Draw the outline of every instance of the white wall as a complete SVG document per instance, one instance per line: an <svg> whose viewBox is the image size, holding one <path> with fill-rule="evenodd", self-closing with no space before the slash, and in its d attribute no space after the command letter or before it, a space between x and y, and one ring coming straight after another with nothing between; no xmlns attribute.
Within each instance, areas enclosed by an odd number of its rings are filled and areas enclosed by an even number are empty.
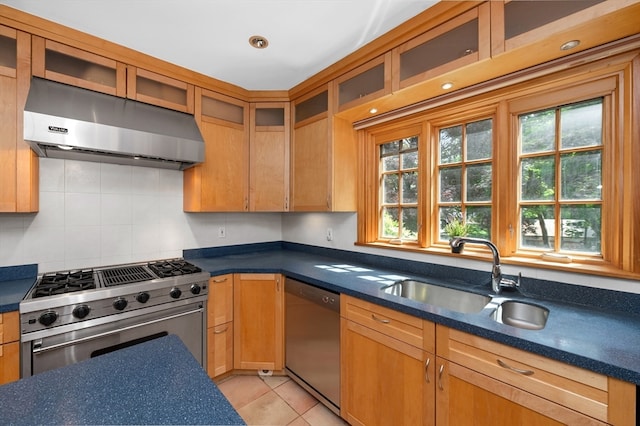
<svg viewBox="0 0 640 426"><path fill-rule="evenodd" d="M36 214L0 214L0 266L38 263L40 272L176 257L182 256L182 249L278 240L282 238L280 214L239 213L191 214L182 212L182 197L183 173L179 171L54 159L40 158L40 211ZM218 238L218 229L225 226L226 238Z"/></svg>

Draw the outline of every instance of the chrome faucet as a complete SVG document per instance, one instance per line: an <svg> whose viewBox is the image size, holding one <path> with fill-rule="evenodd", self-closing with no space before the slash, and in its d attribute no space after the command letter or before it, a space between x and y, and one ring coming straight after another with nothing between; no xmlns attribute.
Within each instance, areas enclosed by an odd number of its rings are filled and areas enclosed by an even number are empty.
<svg viewBox="0 0 640 426"><path fill-rule="evenodd" d="M496 246L489 240L479 238L463 237L455 237L450 242L451 247L456 248L466 243L481 244L486 245L491 250L493 257L493 263L491 275L491 281L492 291L498 295L504 287L515 288L520 286L520 274L517 281L516 281L502 277L499 252Z"/></svg>

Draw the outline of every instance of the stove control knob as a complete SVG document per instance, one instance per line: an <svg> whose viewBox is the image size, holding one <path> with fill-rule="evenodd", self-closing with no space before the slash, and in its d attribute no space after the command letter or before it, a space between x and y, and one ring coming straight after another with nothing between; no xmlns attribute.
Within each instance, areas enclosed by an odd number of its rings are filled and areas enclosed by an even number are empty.
<svg viewBox="0 0 640 426"><path fill-rule="evenodd" d="M72 312L72 315L78 319L82 319L86 317L90 312L90 307L87 305L82 304L84 305L79 305L74 308Z"/></svg>
<svg viewBox="0 0 640 426"><path fill-rule="evenodd" d="M182 293L180 289L176 287L175 287L173 288L172 288L169 294L171 298L178 299L181 295Z"/></svg>
<svg viewBox="0 0 640 426"><path fill-rule="evenodd" d="M41 314L38 320L41 324L45 326L49 326L55 322L57 320L58 316L56 312L52 311L48 311L42 314Z"/></svg>
<svg viewBox="0 0 640 426"><path fill-rule="evenodd" d="M116 310L120 310L120 311L125 309L127 305L127 301L125 298L121 297L119 297L113 302L113 306Z"/></svg>
<svg viewBox="0 0 640 426"><path fill-rule="evenodd" d="M201 291L201 286L198 284L193 284L190 289L191 293L195 295L199 294Z"/></svg>
<svg viewBox="0 0 640 426"><path fill-rule="evenodd" d="M136 300L140 303L145 303L149 300L150 296L148 292L141 292L136 296Z"/></svg>

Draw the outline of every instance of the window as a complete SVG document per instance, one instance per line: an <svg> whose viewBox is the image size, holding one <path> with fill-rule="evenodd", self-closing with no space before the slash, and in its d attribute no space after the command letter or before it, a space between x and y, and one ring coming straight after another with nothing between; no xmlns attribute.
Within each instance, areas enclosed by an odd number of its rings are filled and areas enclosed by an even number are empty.
<svg viewBox="0 0 640 426"><path fill-rule="evenodd" d="M493 119L485 119L443 128L438 131L438 189L439 198L438 202L439 234L441 240L449 240L444 231L446 224L455 219L466 222L469 226L469 236L485 238L491 238L492 173Z"/></svg>
<svg viewBox="0 0 640 426"><path fill-rule="evenodd" d="M385 123L381 123L363 130L361 152L363 176L358 220L358 243L447 255L452 255L443 227L453 218L465 219L470 236L489 239L497 245L504 261L623 277L634 277L640 274L640 256L634 255L640 248L640 210L636 206L640 170L632 165L640 160L640 142L633 130L632 108L631 65L621 60L618 69L603 60L601 70L595 73L593 63L585 65L581 74L578 69L562 74L555 80L549 77L515 84L508 90L490 91ZM481 257L490 255L484 246L466 246L463 256Z"/></svg>
<svg viewBox="0 0 640 426"><path fill-rule="evenodd" d="M520 248L560 252L580 252L600 254L601 243L602 203L603 99L598 98L583 102L519 115L518 120L519 131L520 231Z"/></svg>
<svg viewBox="0 0 640 426"><path fill-rule="evenodd" d="M380 237L384 239L405 240L417 240L418 222L418 136L412 136L380 144L380 178L381 182L380 207L381 216Z"/></svg>

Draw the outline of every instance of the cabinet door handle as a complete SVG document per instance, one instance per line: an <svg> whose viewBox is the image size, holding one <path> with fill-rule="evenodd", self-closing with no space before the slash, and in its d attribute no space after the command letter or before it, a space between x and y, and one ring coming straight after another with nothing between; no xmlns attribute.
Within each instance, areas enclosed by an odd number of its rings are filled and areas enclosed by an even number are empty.
<svg viewBox="0 0 640 426"><path fill-rule="evenodd" d="M530 370L526 370L520 369L510 366L498 358L497 361L498 365L504 368L523 375L529 376L534 374L534 371Z"/></svg>
<svg viewBox="0 0 640 426"><path fill-rule="evenodd" d="M372 319L374 319L374 320L384 324L389 324L391 321L389 319L381 318L377 317L375 314L371 314Z"/></svg>
<svg viewBox="0 0 640 426"><path fill-rule="evenodd" d="M223 278L225 279L214 279L213 282L215 283L219 283L226 282L227 280L227 278Z"/></svg>
<svg viewBox="0 0 640 426"><path fill-rule="evenodd" d="M430 362L430 358L427 358L426 362L425 360L425 377L426 383L430 383L429 370Z"/></svg>
<svg viewBox="0 0 640 426"><path fill-rule="evenodd" d="M442 381L444 369L444 364L442 364L439 369L438 376L438 387L440 390L444 390Z"/></svg>
<svg viewBox="0 0 640 426"><path fill-rule="evenodd" d="M214 330L214 334L220 334L224 333L228 330L228 326L227 325L224 329L220 330Z"/></svg>

